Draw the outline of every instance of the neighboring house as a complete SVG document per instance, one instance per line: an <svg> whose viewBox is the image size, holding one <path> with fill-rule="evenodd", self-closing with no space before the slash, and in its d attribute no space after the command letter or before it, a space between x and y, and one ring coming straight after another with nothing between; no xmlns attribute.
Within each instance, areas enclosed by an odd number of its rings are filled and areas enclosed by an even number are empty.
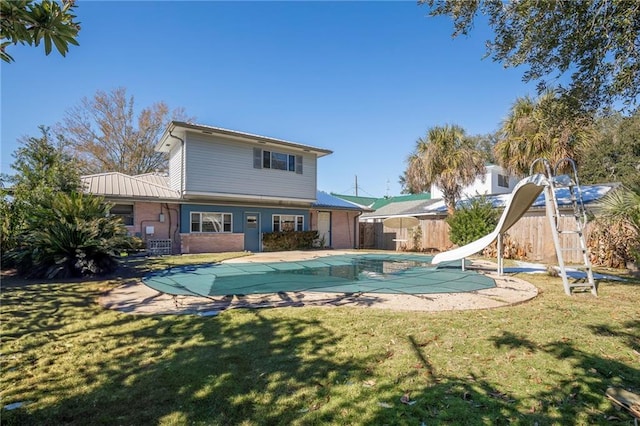
<svg viewBox="0 0 640 426"><path fill-rule="evenodd" d="M329 150L268 137L203 125L174 121L167 128L156 147L156 151L165 152L169 155L169 171L167 176L155 174L132 176L110 173L83 177L89 192L104 196L115 204L112 214L129 213L130 231L149 241L148 231L153 231L152 238L170 239L173 253L193 253L235 251L262 251L262 234L287 230L318 230L326 246L334 248L358 248L358 216L368 209L317 191L317 158L333 153ZM146 212L142 207L153 212L150 218L137 212ZM167 212L160 222L163 209ZM171 225L163 225L168 219ZM107 181L114 185L108 188Z"/></svg>
<svg viewBox="0 0 640 426"><path fill-rule="evenodd" d="M361 215L361 248L396 249L400 248L395 240L407 241L406 248L412 249L412 233L417 230L387 228L383 223L385 219L395 217L416 217L420 220L421 249L426 250L442 251L451 248L452 244L449 238L449 228L446 223L447 209L443 199L434 199L419 201L401 201L389 203L372 212L366 212ZM527 250L531 260L545 260L551 254L555 256L549 222L546 216L544 194L540 194L528 211L507 233L513 240ZM617 182L597 185L581 185L584 205L590 213L597 213L600 206L599 201L612 190L620 186ZM560 188L556 194L560 209L568 213L567 209L572 209L572 204L568 189ZM496 209L502 210L511 194L494 194L484 196ZM567 261L580 261L580 253L567 253ZM458 201L458 208L468 203L470 199Z"/></svg>
<svg viewBox="0 0 640 426"><path fill-rule="evenodd" d="M478 195L499 194L510 193L519 181L519 177L510 176L501 166L491 164L486 166L486 171L484 175L477 178L473 183L462 190L462 198L469 198ZM434 183L431 187L431 198L435 199L442 198L442 192Z"/></svg>
<svg viewBox="0 0 640 426"><path fill-rule="evenodd" d="M376 214L381 213L384 217L396 215L402 215L402 212L406 210L410 210L425 203L431 201L431 197L430 193L422 193L420 194L411 194L391 197L387 197L376 200L370 207L373 211L362 215L360 221L363 222L375 222Z"/></svg>

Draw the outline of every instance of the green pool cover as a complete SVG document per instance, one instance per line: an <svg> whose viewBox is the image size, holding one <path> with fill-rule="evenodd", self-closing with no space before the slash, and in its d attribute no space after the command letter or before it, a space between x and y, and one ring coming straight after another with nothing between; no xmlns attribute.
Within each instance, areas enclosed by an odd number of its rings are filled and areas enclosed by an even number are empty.
<svg viewBox="0 0 640 426"><path fill-rule="evenodd" d="M488 277L469 270L463 271L459 262L441 264L436 267L430 263L431 256L416 254L355 254L328 256L306 261L262 263L221 263L176 267L147 275L142 279L146 285L160 292L173 295L188 295L211 296L263 294L286 292L372 293L401 294L422 294L468 292L495 287L495 281Z"/></svg>

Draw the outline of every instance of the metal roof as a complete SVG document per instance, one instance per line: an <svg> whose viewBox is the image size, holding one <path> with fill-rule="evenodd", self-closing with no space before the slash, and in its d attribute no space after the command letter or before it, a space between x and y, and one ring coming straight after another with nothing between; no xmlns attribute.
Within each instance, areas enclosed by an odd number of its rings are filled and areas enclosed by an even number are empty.
<svg viewBox="0 0 640 426"><path fill-rule="evenodd" d="M393 216L404 216L443 215L447 213L447 209L443 199L432 199L432 200L413 202L410 201L392 202L379 208L373 212L363 214L361 218L383 218ZM580 189L582 193L583 203L586 205L593 204L600 200L610 191L620 186L620 183L607 183L596 185L581 185ZM490 195L481 196L491 203L494 208L504 208L511 193ZM559 207L566 207L571 206L572 202L568 188L559 188L555 191ZM541 209L545 207L545 199L543 193L535 200L530 209ZM468 199L462 200L457 203L458 208L463 207L468 204L477 197L473 197Z"/></svg>
<svg viewBox="0 0 640 426"><path fill-rule="evenodd" d="M326 208L346 210L366 211L370 209L359 205L340 198L328 193L321 191L317 191L317 201L311 205L314 208Z"/></svg>
<svg viewBox="0 0 640 426"><path fill-rule="evenodd" d="M366 207L372 207L374 203L379 199L375 197L367 197L351 195L346 195L334 193L331 193L331 195L358 205Z"/></svg>
<svg viewBox="0 0 640 426"><path fill-rule="evenodd" d="M165 187L169 187L169 177L167 173L147 173L145 174L131 176L137 179L141 179L156 185Z"/></svg>
<svg viewBox="0 0 640 426"><path fill-rule="evenodd" d="M390 202L377 209L374 212L362 214L362 218L381 218L393 216L424 215L425 210L432 204L438 204L440 200L438 199L429 200L419 199L412 200Z"/></svg>
<svg viewBox="0 0 640 426"><path fill-rule="evenodd" d="M149 199L147 198L160 199L180 199L178 191L171 190L166 184L161 184L160 176L153 178L147 175L142 175L142 177L129 176L118 172L110 172L83 176L81 178L85 191L93 194L112 197Z"/></svg>
<svg viewBox="0 0 640 426"><path fill-rule="evenodd" d="M244 139L260 143L278 145L314 153L319 157L325 156L333 153L333 151L326 149L311 146L289 141L239 131L212 126L180 121L172 121L167 128L156 146L156 151L167 151L165 140L169 137L171 132L177 128L198 131L205 134L216 134Z"/></svg>
<svg viewBox="0 0 640 426"><path fill-rule="evenodd" d="M181 200L179 192L168 188L169 181L166 175L154 173L133 176L129 176L118 172L110 172L83 176L81 178L86 192L102 196L145 200L152 199L173 200L177 201ZM337 210L367 211L369 209L331 195L322 191L317 191L317 201L312 204L312 208L323 208Z"/></svg>

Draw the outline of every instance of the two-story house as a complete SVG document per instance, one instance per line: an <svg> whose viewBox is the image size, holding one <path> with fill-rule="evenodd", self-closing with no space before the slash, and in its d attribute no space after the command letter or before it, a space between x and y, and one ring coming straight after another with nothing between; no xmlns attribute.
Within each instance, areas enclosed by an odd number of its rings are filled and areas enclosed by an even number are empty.
<svg viewBox="0 0 640 426"><path fill-rule="evenodd" d="M507 174L505 169L497 165L490 164L485 167L485 174L476 178L472 184L464 188L462 192L462 198L471 198L477 195L502 194L510 193L514 188L521 178ZM432 200L442 198L442 191L434 183L430 190Z"/></svg>
<svg viewBox="0 0 640 426"><path fill-rule="evenodd" d="M83 177L90 193L103 195L116 204L116 208L124 211L131 204L131 231L145 239L172 239L173 252L188 253L235 251L262 251L262 233L290 230L317 230L326 247L339 248L358 248L358 216L365 210L361 207L317 190L317 161L333 151L278 139L204 125L174 121L169 125L156 146L156 150L167 153L169 158L168 175L151 183L148 176L116 176L120 182L128 179L128 183L117 183L117 187L94 184L100 179L113 180L114 173ZM136 202L145 203L147 213L157 187L162 187L156 214L146 215L144 220L136 216ZM145 178L147 182L146 192L139 190L137 195L128 190ZM175 229L164 231L168 219L172 219Z"/></svg>

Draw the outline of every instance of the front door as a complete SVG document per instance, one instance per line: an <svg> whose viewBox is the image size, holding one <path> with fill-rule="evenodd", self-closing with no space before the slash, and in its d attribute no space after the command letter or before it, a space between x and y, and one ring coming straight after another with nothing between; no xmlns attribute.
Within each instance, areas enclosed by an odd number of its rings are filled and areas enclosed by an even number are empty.
<svg viewBox="0 0 640 426"><path fill-rule="evenodd" d="M259 213L244 213L244 249L248 251L255 252L260 252L260 217Z"/></svg>
<svg viewBox="0 0 640 426"><path fill-rule="evenodd" d="M324 243L322 248L327 247L331 247L331 212L324 212L320 211L322 212L318 212L318 234L320 241Z"/></svg>

